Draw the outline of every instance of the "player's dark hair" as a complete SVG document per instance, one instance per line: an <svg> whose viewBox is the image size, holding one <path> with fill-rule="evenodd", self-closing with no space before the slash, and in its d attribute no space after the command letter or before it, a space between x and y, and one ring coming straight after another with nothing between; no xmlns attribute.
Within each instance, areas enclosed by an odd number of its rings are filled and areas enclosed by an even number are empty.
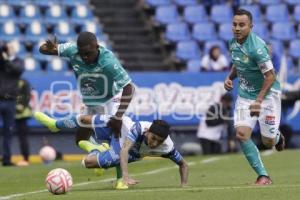
<svg viewBox="0 0 300 200"><path fill-rule="evenodd" d="M238 9L234 14L235 15L247 15L251 23L252 23L252 19L253 19L251 12L247 11L249 10L242 9Z"/></svg>
<svg viewBox="0 0 300 200"><path fill-rule="evenodd" d="M170 132L170 127L168 123L163 120L154 120L152 124L149 129L150 132L165 139L169 136Z"/></svg>
<svg viewBox="0 0 300 200"><path fill-rule="evenodd" d="M223 101L232 102L233 100L233 98L231 94L227 93L221 96L221 101Z"/></svg>
<svg viewBox="0 0 300 200"><path fill-rule="evenodd" d="M90 32L80 32L77 39L77 46L81 47L95 43L97 43L97 39L95 35L96 34L94 34Z"/></svg>

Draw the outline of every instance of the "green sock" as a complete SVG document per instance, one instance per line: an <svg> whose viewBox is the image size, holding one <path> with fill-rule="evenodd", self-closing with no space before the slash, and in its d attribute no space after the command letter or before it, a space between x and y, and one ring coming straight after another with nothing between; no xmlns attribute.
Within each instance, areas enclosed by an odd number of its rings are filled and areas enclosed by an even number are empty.
<svg viewBox="0 0 300 200"><path fill-rule="evenodd" d="M240 142L241 146L242 149L244 154L252 168L254 169L258 176L265 175L263 176L268 176L268 174L263 164L260 156L259 151L256 146L250 138L249 140L244 142Z"/></svg>
<svg viewBox="0 0 300 200"><path fill-rule="evenodd" d="M116 166L115 168L116 168L117 179L121 179L122 177L122 171L120 166Z"/></svg>

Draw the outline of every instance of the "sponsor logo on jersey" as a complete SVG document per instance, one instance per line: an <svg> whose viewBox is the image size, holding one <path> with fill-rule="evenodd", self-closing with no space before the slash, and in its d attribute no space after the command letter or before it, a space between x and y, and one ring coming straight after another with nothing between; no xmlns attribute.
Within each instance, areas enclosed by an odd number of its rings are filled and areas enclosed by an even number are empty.
<svg viewBox="0 0 300 200"><path fill-rule="evenodd" d="M275 125L275 116L273 116L267 115L265 119L265 124L271 125Z"/></svg>

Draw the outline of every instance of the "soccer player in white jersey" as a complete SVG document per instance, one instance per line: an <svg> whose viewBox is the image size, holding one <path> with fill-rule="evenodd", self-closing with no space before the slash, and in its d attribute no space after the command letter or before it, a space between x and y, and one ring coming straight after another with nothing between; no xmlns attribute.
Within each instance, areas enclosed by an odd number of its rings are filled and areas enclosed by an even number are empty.
<svg viewBox="0 0 300 200"><path fill-rule="evenodd" d="M269 55L268 48L265 42L251 31L253 26L252 21L252 16L250 12L246 10L240 9L235 14L233 19L232 28L235 37L229 42L229 46L233 65L229 74L224 83L225 90L229 90L233 89L233 80L238 77L238 96L235 107L235 114L234 121L237 139L240 141L241 148L250 165L258 175L255 185L267 185L273 183L267 172L262 162L258 149L251 139L252 131L257 121L259 122L262 141L265 146L271 148L275 146L278 151L283 150L285 143L284 138L278 129L279 127L281 112L281 96L280 85L278 81Z"/></svg>
<svg viewBox="0 0 300 200"><path fill-rule="evenodd" d="M96 140L102 141L104 140L109 141L109 148L106 148L100 145L96 145L86 140L79 141L79 146L89 153L81 163L87 168L102 168L106 169L112 167L121 166L123 178L123 185L116 189L126 189L130 186L138 183L139 182L129 177L128 170L128 162L134 162L140 160L146 156L159 156L170 159L178 165L181 178L181 186L183 187L187 185L188 175L188 165L179 152L175 149L174 144L169 135L170 131L169 126L164 120L155 120L152 122L142 121L138 122L134 122L128 117L124 116L121 131L121 138L116 138L112 132L112 129L106 126L111 116L105 115L77 115L70 118L58 120L51 118L40 112L35 112L34 117L39 116L37 120L49 128L55 126L58 130L65 129L72 129L83 125L85 126L89 126L94 132Z"/></svg>

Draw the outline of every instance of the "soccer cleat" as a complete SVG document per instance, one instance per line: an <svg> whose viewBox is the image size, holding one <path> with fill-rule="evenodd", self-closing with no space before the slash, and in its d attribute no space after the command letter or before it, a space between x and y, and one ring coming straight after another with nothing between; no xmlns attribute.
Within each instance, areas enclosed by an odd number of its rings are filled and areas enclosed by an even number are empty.
<svg viewBox="0 0 300 200"><path fill-rule="evenodd" d="M106 143L98 144L94 144L87 140L81 140L80 142L79 140L78 146L85 151L89 153L94 150L100 150L98 151L103 152L109 150L109 145Z"/></svg>
<svg viewBox="0 0 300 200"><path fill-rule="evenodd" d="M282 133L280 133L280 137L278 142L275 146L275 147L277 151L281 151L284 150L285 146L285 138Z"/></svg>
<svg viewBox="0 0 300 200"><path fill-rule="evenodd" d="M118 179L117 179L115 187L115 189L120 190L124 190L130 188L123 182L122 178Z"/></svg>
<svg viewBox="0 0 300 200"><path fill-rule="evenodd" d="M273 183L270 177L268 176L262 175L258 177L254 185L260 186L263 185L269 185Z"/></svg>
<svg viewBox="0 0 300 200"><path fill-rule="evenodd" d="M33 114L35 115L33 115L36 120L47 127L51 132L59 132L57 131L61 130L56 127L56 120L53 118L52 118L41 112L38 111Z"/></svg>
<svg viewBox="0 0 300 200"><path fill-rule="evenodd" d="M95 167L94 172L97 176L102 176L104 173L105 169L101 168L96 168Z"/></svg>

